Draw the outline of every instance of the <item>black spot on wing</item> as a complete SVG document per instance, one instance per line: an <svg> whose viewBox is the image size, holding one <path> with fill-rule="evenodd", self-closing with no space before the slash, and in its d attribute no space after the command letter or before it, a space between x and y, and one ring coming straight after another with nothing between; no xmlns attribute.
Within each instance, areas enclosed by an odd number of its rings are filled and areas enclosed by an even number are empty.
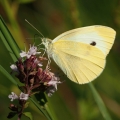
<svg viewBox="0 0 120 120"><path fill-rule="evenodd" d="M90 44L90 45L95 46L96 44L95 40L94 42L93 40Z"/></svg>

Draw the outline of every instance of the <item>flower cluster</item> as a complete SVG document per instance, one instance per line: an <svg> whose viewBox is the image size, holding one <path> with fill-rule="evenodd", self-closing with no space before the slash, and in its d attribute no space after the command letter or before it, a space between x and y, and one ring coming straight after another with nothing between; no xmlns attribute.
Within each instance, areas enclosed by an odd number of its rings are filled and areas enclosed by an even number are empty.
<svg viewBox="0 0 120 120"><path fill-rule="evenodd" d="M19 99L19 102L23 101L24 105L25 103L25 102L31 95L39 92L44 93L45 91L47 95L50 96L57 90L57 85L61 83L59 77L55 76L55 74L50 71L46 66L44 70L43 67L45 67L41 64L45 61L47 61L48 60L44 57L40 57L41 52L37 52L37 47L33 45L34 46L30 46L30 49L27 51L29 52L23 51L20 53L20 57L16 63L11 65L10 67L12 70L13 73L14 71L17 78L18 78L21 83L23 83L23 87L22 85L20 88L22 91L20 95L18 96L13 92L8 96L11 100L12 101L16 99ZM15 106L12 105L13 109ZM12 108L11 109L12 111Z"/></svg>
<svg viewBox="0 0 120 120"><path fill-rule="evenodd" d="M27 95L29 94L23 94L25 93L21 92L19 98L14 92L10 92L12 93L8 96L11 100L12 101L16 99L25 100L27 100L29 96Z"/></svg>

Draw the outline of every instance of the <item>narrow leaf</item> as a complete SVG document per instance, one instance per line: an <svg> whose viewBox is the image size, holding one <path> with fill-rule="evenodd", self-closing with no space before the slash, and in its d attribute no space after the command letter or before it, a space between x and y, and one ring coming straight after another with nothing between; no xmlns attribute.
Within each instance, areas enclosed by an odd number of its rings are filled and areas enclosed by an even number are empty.
<svg viewBox="0 0 120 120"><path fill-rule="evenodd" d="M6 46L6 44L4 45L7 47L8 47L9 44L9 48L8 48L6 48L10 50L10 48L12 52L16 57L17 59L19 56L19 52L20 50L17 44L12 36L10 32L5 24L5 23L1 16L0 17L0 23L1 29L1 33L4 37L6 39L3 39L7 41L6 42L2 42L5 43L7 42L8 45Z"/></svg>
<svg viewBox="0 0 120 120"><path fill-rule="evenodd" d="M89 83L89 86L93 94L95 100L98 106L101 113L105 120L112 120L104 104L104 103L96 90L92 83Z"/></svg>
<svg viewBox="0 0 120 120"><path fill-rule="evenodd" d="M26 102L25 106L23 107L26 108L27 108L29 104L29 102Z"/></svg>
<svg viewBox="0 0 120 120"><path fill-rule="evenodd" d="M4 68L0 65L0 72L4 74L8 79L9 80L16 85L18 85L16 81Z"/></svg>
<svg viewBox="0 0 120 120"><path fill-rule="evenodd" d="M35 98L36 98L40 105L41 106L43 106L44 107L47 102L47 99L44 93L42 92L37 93L35 94Z"/></svg>
<svg viewBox="0 0 120 120"><path fill-rule="evenodd" d="M30 97L31 100L40 111L45 115L48 120L52 120L52 119L48 113L40 107L40 105L31 98Z"/></svg>
<svg viewBox="0 0 120 120"><path fill-rule="evenodd" d="M17 113L15 112L10 112L7 117L9 119L13 118Z"/></svg>
<svg viewBox="0 0 120 120"><path fill-rule="evenodd" d="M17 59L9 45L7 41L1 31L0 32L1 40L2 40L5 46L8 51L8 55L9 53L14 62L18 60Z"/></svg>
<svg viewBox="0 0 120 120"><path fill-rule="evenodd" d="M24 112L23 114L31 120L33 120L33 117L31 113L29 112Z"/></svg>

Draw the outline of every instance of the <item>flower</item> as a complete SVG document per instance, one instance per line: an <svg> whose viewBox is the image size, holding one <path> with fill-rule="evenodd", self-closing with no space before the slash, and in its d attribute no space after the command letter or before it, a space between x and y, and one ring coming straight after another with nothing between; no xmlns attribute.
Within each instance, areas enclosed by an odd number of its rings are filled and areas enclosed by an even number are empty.
<svg viewBox="0 0 120 120"><path fill-rule="evenodd" d="M26 94L22 92L21 93L19 97L20 97L20 100L28 100L29 94Z"/></svg>
<svg viewBox="0 0 120 120"><path fill-rule="evenodd" d="M19 72L16 75L20 82L24 84L24 86L20 87L24 90L21 90L26 92L24 93L22 91L19 97L19 100L27 100L29 96L33 93L42 92L44 93L45 91L50 97L56 90L57 92L57 85L61 83L59 77L55 76L56 75L49 70L46 66L44 70L43 68L41 63L42 63L47 60L45 57L41 56L36 56L36 54L40 54L40 52L37 52L37 47L33 45L32 48L30 45L30 50L29 48L28 52L22 51L20 54L21 57L20 57L16 63L10 66L12 70L17 71ZM26 93L30 93L28 94L24 94ZM23 58L24 57L26 58Z"/></svg>
<svg viewBox="0 0 120 120"><path fill-rule="evenodd" d="M22 51L20 54L21 57L25 57L30 58L31 54L32 55L40 54L42 52L37 52L37 47L33 45L32 48L30 45L30 50L29 48L28 52Z"/></svg>
<svg viewBox="0 0 120 120"><path fill-rule="evenodd" d="M49 86L47 90L46 89L46 93L48 96L49 97L53 96L52 95L56 90L54 86Z"/></svg>
<svg viewBox="0 0 120 120"><path fill-rule="evenodd" d="M10 92L12 93L7 97L11 99L12 102L14 99L18 99L18 97L14 92Z"/></svg>
<svg viewBox="0 0 120 120"><path fill-rule="evenodd" d="M34 60L34 64L35 62L40 68L42 65L38 59L37 58Z"/></svg>
<svg viewBox="0 0 120 120"><path fill-rule="evenodd" d="M18 69L16 65L14 64L13 63L10 67L13 71L18 72Z"/></svg>
<svg viewBox="0 0 120 120"><path fill-rule="evenodd" d="M58 76L57 78L53 73L50 72L50 73L52 77L52 79L46 84L54 86L54 87L57 91L57 84L62 83L58 80L60 80Z"/></svg>
<svg viewBox="0 0 120 120"><path fill-rule="evenodd" d="M14 104L10 104L9 109L13 111L18 111L18 107L15 105Z"/></svg>
<svg viewBox="0 0 120 120"><path fill-rule="evenodd" d="M27 53L24 51L23 50L20 54L21 57L23 57L27 56Z"/></svg>
<svg viewBox="0 0 120 120"><path fill-rule="evenodd" d="M49 98L50 97L51 97L53 93L57 90L57 85L62 82L58 81L60 80L58 76L57 78L53 73L50 72L52 78L51 79L48 83L47 82L48 87L46 91L46 92Z"/></svg>
<svg viewBox="0 0 120 120"><path fill-rule="evenodd" d="M22 92L18 96L13 92L7 97L11 99L11 101L18 99L18 101L19 105L14 104L10 104L9 108L12 112L9 113L7 117L7 118L11 118L15 116L16 114L18 115L18 119L21 119L22 113L23 115L23 111L28 105L28 101L27 103L28 98L37 93L39 93L39 98L35 97L38 99L39 99L39 104L44 107L47 101L46 102L46 98L44 94L45 92L50 98L53 94L53 93L57 91L57 85L61 83L59 77L55 76L55 74L51 72L50 65L50 60L42 56L44 55L46 51L40 56L36 55L41 53L36 51L39 50L37 49L39 48L33 45L28 51L29 52L23 51L21 51L20 56L15 63L10 66L10 67L12 70L12 72L11 73L15 71L15 77L17 77L19 81L20 82L22 83L19 87ZM46 63L46 66L42 66L45 65ZM47 59L47 63L46 61Z"/></svg>

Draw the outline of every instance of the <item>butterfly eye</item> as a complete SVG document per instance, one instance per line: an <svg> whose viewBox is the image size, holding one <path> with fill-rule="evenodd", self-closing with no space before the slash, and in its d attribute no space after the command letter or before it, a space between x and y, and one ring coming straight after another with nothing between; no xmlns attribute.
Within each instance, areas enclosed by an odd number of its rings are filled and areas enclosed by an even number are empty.
<svg viewBox="0 0 120 120"><path fill-rule="evenodd" d="M90 43L90 45L95 46L96 44L96 42L94 41Z"/></svg>

